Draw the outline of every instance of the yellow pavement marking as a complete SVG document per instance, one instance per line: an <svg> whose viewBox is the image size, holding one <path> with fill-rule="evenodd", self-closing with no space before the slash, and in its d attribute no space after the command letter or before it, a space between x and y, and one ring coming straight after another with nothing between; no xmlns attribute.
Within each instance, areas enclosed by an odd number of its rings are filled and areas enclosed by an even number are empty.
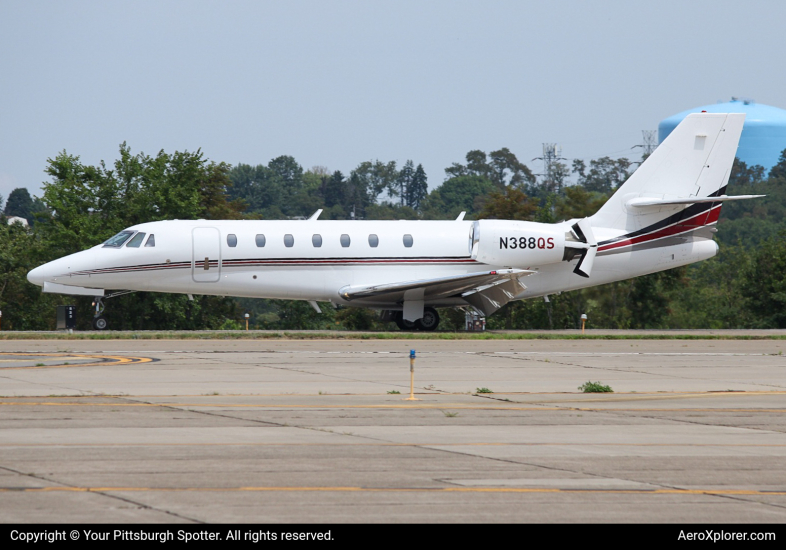
<svg viewBox="0 0 786 550"><path fill-rule="evenodd" d="M0 492L152 492L375 492L398 493L412 492L433 493L580 493L613 494L672 495L705 495L709 496L722 495L775 496L786 496L786 491L737 490L687 489L598 489L594 488L580 489L546 488L477 487L400 488L383 488L343 486L331 487L189 487L182 488L170 487L71 487L52 486L32 488L0 488Z"/></svg>
<svg viewBox="0 0 786 550"><path fill-rule="evenodd" d="M5 367L1 370L24 369L72 368L76 367L113 366L152 362L153 358L93 354L71 353L6 352L0 352L0 357L5 356L20 357L30 357L31 362L35 358L51 358L59 359L64 361L69 360L90 359L99 361L89 363L42 365L31 365L11 367ZM3 362L9 362L14 361L13 359L4 359Z"/></svg>

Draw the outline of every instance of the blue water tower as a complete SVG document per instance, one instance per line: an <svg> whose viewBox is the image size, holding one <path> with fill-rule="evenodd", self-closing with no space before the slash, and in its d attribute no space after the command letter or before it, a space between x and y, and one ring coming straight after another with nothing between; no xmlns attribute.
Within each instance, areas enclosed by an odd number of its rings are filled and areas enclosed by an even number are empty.
<svg viewBox="0 0 786 550"><path fill-rule="evenodd" d="M659 143L663 141L680 122L690 113L698 113L704 111L711 113L746 113L746 118L737 153L737 157L748 165L762 165L765 169L765 174L777 163L782 152L786 147L786 110L753 102L752 100L733 98L728 102L724 102L693 108L674 115L661 121L658 128Z"/></svg>

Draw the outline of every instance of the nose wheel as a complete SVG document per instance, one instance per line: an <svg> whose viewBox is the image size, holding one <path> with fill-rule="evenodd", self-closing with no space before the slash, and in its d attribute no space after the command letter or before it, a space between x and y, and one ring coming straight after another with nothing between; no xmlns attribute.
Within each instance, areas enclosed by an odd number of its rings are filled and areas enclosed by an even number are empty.
<svg viewBox="0 0 786 550"><path fill-rule="evenodd" d="M93 318L92 324L94 329L99 330L105 330L108 325L107 319L103 316L98 316Z"/></svg>

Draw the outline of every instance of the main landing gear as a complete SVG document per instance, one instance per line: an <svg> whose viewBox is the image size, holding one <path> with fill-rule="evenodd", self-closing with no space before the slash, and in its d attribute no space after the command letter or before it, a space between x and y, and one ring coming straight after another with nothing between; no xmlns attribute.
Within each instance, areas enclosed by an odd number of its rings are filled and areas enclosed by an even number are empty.
<svg viewBox="0 0 786 550"><path fill-rule="evenodd" d="M438 327L440 319L439 315L435 309L431 307L426 307L424 310L423 317L414 322L403 319L403 312L400 311L396 312L394 320L399 329L406 331L420 330L421 331L433 331Z"/></svg>

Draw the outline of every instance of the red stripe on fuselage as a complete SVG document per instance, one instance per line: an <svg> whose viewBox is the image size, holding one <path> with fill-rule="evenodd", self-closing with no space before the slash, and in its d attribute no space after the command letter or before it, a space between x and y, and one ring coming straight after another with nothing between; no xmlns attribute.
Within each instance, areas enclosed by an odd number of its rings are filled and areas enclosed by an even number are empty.
<svg viewBox="0 0 786 550"><path fill-rule="evenodd" d="M633 238L616 241L607 245L599 246L598 252L642 243L694 230L716 222L719 218L721 206L719 203L717 206L713 206L708 212L703 212L673 225L647 234L638 236Z"/></svg>

